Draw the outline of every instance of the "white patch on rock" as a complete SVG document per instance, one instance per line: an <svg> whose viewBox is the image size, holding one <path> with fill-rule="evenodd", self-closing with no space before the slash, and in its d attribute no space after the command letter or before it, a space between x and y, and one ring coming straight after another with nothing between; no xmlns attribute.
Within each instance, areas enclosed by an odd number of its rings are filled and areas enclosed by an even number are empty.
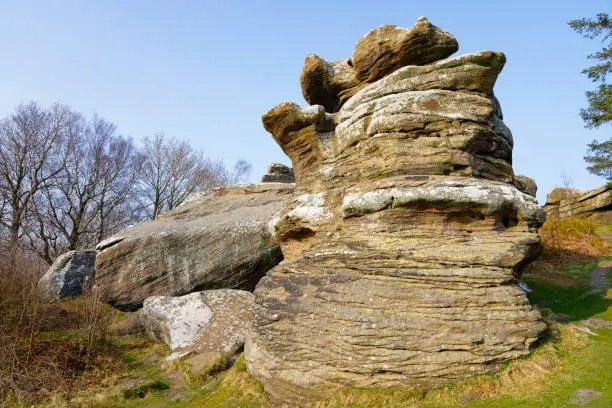
<svg viewBox="0 0 612 408"><path fill-rule="evenodd" d="M295 218L305 223L313 225L319 225L326 222L329 219L333 217L333 215L325 206L325 193L323 192L316 194L306 194L296 197L294 204L295 205L293 209L287 213L287 217Z"/></svg>
<svg viewBox="0 0 612 408"><path fill-rule="evenodd" d="M268 231L273 239L276 239L277 225L280 221L282 217L281 216L282 211L280 211L275 214L274 215L272 219L268 222Z"/></svg>
<svg viewBox="0 0 612 408"><path fill-rule="evenodd" d="M212 316L212 311L205 302L201 292L196 292L180 297L154 296L148 298L144 301L142 314L148 320L160 320L165 323L166 333L162 333L162 338L169 346L173 351L182 348L186 348L192 346L199 336L200 329L208 323Z"/></svg>
<svg viewBox="0 0 612 408"><path fill-rule="evenodd" d="M430 202L445 202L457 204L469 204L481 206L484 212L489 214L497 212L506 208L515 208L523 218L543 223L545 219L544 211L537 203L536 199L522 192L512 185L483 179L455 179L451 180L436 180L420 186L382 189L374 190L366 193L352 192L345 195L341 208L343 217L357 216L378 211L395 206L403 206L421 201Z"/></svg>

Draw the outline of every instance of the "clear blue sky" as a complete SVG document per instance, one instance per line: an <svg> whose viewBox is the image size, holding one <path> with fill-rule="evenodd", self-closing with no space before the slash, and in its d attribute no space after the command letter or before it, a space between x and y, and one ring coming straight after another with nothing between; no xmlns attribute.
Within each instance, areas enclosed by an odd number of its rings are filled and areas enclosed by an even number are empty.
<svg viewBox="0 0 612 408"><path fill-rule="evenodd" d="M121 133L136 138L160 132L189 140L209 156L223 158L229 165L242 157L253 164L252 180L258 180L270 161L290 162L260 124L261 113L286 99L304 104L299 85L299 74L306 53L317 53L329 60L349 57L359 36L385 23L410 27L419 16L426 16L436 25L452 33L460 43L459 54L486 49L505 52L508 60L495 89L515 141L514 172L534 177L539 185L538 197L542 203L546 192L560 184L563 170L579 188L595 188L605 181L587 172L582 158L588 141L609 137L610 126L596 131L584 129L577 112L585 105L584 91L593 86L579 71L590 63L585 56L601 46L599 42L582 38L568 28L566 21L603 11L612 12L612 0L572 1L296 1L131 1L1 0L0 5L0 117L10 113L17 104L35 99L45 106L58 100L85 114L97 113L116 124Z"/></svg>

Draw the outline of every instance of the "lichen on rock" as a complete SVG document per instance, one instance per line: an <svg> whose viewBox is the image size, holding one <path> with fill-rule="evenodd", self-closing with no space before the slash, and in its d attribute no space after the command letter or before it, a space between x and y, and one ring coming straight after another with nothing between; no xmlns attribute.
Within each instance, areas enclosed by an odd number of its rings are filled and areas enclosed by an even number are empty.
<svg viewBox="0 0 612 408"><path fill-rule="evenodd" d="M268 226L283 250L284 260L262 279L255 290L254 322L245 350L249 370L263 385L276 405L301 406L339 387L436 386L468 376L496 371L504 361L524 356L546 326L516 283L525 268L541 251L537 230L546 217L534 198L535 183L515 178L512 167L513 138L492 89L506 59L502 53L489 51L449 57L459 46L452 36L421 17L411 30L386 25L363 36L350 59L329 63L317 56L308 56L300 80L306 101L319 105L302 108L286 101L262 116L264 126L294 163L297 195L275 215Z"/></svg>
<svg viewBox="0 0 612 408"><path fill-rule="evenodd" d="M153 296L146 299L140 312L140 317L143 325L151 338L165 342L173 352L168 358L172 359L188 356L187 363L194 362L201 370L211 366L222 357L232 355L244 346L252 318L253 295L249 292L230 289L219 289L200 292L195 292L182 296Z"/></svg>

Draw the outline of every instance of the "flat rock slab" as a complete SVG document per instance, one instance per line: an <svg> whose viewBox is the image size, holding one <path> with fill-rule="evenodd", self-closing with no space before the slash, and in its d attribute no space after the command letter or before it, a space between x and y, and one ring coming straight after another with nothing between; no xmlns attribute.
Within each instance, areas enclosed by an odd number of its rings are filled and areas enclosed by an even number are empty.
<svg viewBox="0 0 612 408"><path fill-rule="evenodd" d="M544 208L546 212L549 216L567 217L571 216L586 217L597 215L603 212L608 212L612 210L612 186L606 185L600 188L592 190L586 192L569 188L555 188L548 194L546 204Z"/></svg>
<svg viewBox="0 0 612 408"><path fill-rule="evenodd" d="M93 283L95 276L95 262L96 252L93 250L80 250L78 251L70 251L58 257L39 281L40 292L43 297L56 298L62 298L81 295L84 288Z"/></svg>
<svg viewBox="0 0 612 408"><path fill-rule="evenodd" d="M570 401L571 404L581 405L585 405L589 403L602 397L604 393L589 389L577 389L572 395Z"/></svg>
<svg viewBox="0 0 612 408"><path fill-rule="evenodd" d="M277 243L273 241L267 227L269 221L292 193L294 185L283 183L266 183L227 187L216 189L206 194L196 194L176 209L162 215L155 220L130 227L98 244L96 262L96 284L104 291L109 303L122 310L134 310L140 307L145 298L155 295L176 296L199 290L228 288L252 290L263 275L284 258Z"/></svg>
<svg viewBox="0 0 612 408"><path fill-rule="evenodd" d="M231 356L243 347L252 322L253 294L246 291L227 289L221 289L192 293L181 297L159 296L148 297L144 302L141 312L141 318L148 334L151 338L165 342L173 352L172 357L190 356L187 361L198 372L205 371L225 356Z"/></svg>

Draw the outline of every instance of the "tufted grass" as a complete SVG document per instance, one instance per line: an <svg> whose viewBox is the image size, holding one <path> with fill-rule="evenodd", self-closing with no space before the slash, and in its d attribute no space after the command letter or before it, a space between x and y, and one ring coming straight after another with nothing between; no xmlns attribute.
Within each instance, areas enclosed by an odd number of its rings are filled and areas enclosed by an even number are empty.
<svg viewBox="0 0 612 408"><path fill-rule="evenodd" d="M553 217L548 218L544 224L539 230L545 248L549 251L561 253L565 251L592 257L596 258L605 254L607 250L605 242L601 239L600 234L602 230L607 228L605 222L602 224L588 218L574 217Z"/></svg>

